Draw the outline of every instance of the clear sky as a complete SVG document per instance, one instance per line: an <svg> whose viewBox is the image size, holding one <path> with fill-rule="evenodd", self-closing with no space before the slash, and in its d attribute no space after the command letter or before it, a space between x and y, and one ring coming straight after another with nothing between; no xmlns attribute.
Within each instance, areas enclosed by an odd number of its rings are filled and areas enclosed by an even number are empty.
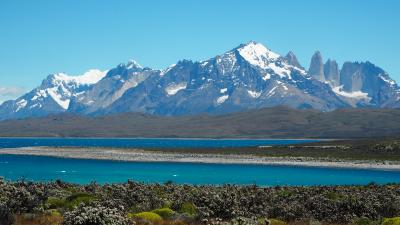
<svg viewBox="0 0 400 225"><path fill-rule="evenodd" d="M303 66L308 66L311 56L316 50L320 50L325 60L332 57L340 63L347 61L371 61L386 70L396 81L400 81L399 55L400 51L400 0L273 0L145 0L141 1L103 0L0 0L0 101L17 96L22 92L36 87L49 73L62 72L74 75L93 68L105 70L133 58L144 66L161 69L182 59L202 60L224 52L251 40L260 42L276 52L286 54L290 49L297 55Z"/></svg>

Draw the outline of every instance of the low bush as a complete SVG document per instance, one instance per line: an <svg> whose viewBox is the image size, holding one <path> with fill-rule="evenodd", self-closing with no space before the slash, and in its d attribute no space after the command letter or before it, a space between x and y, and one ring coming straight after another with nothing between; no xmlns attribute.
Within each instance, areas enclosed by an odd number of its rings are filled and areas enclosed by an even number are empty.
<svg viewBox="0 0 400 225"><path fill-rule="evenodd" d="M66 200L53 197L51 197L47 199L46 203L45 203L47 208L50 209L66 208L67 202Z"/></svg>
<svg viewBox="0 0 400 225"><path fill-rule="evenodd" d="M344 196L341 194L334 192L328 192L326 195L327 198L333 201L341 200L344 199Z"/></svg>
<svg viewBox="0 0 400 225"><path fill-rule="evenodd" d="M358 218L353 221L352 225L375 225L376 223L376 222L364 217L360 217L362 218Z"/></svg>
<svg viewBox="0 0 400 225"><path fill-rule="evenodd" d="M153 212L142 212L140 213L134 214L134 215L130 217L132 217L137 219L141 219L155 223L163 221L163 218L159 215Z"/></svg>
<svg viewBox="0 0 400 225"><path fill-rule="evenodd" d="M392 218L388 218L384 219L383 223L381 224L384 225L400 225L400 217L396 217Z"/></svg>
<svg viewBox="0 0 400 225"><path fill-rule="evenodd" d="M61 199L52 197L48 198L46 202L46 207L49 209L68 209L70 210L80 205L81 204L88 204L95 201L96 199L97 198L89 194L83 193L77 193L70 196L69 196L65 199Z"/></svg>
<svg viewBox="0 0 400 225"><path fill-rule="evenodd" d="M285 225L287 224L283 221L276 219L270 219L269 222L270 222L269 225Z"/></svg>
<svg viewBox="0 0 400 225"><path fill-rule="evenodd" d="M175 213L172 209L168 208L162 208L158 209L151 211L157 214L163 218L164 219L169 219L173 217Z"/></svg>
<svg viewBox="0 0 400 225"><path fill-rule="evenodd" d="M192 203L187 202L182 204L179 210L180 213L186 214L190 216L195 217L197 215L198 211L196 207L193 203Z"/></svg>

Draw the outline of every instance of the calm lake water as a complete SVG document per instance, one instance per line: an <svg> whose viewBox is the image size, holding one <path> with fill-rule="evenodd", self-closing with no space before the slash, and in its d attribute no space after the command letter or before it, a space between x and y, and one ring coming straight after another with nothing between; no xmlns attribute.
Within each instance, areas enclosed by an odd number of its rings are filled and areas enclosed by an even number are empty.
<svg viewBox="0 0 400 225"><path fill-rule="evenodd" d="M181 163L145 163L106 161L96 160L64 159L47 157L4 155L0 155L0 175L10 180L16 180L22 178L35 181L45 181L59 179L70 182L85 184L94 181L101 183L125 182L129 179L151 183L162 183L168 181L172 181L176 183L197 184L223 184L227 183L236 184L255 184L264 186L275 185L327 185L350 184L366 184L373 181L379 183L400 182L400 171L389 171L345 169L278 166L252 165L233 165L211 164Z"/></svg>
<svg viewBox="0 0 400 225"><path fill-rule="evenodd" d="M314 142L319 140L263 140L251 139L253 140L245 139L173 139L129 138L125 139L111 138L39 138L0 138L0 148L13 148L18 147L41 146L63 146L86 147L98 147L141 148L185 148L183 147L191 148L214 147L243 147L254 146L275 145L290 144Z"/></svg>
<svg viewBox="0 0 400 225"><path fill-rule="evenodd" d="M59 179L70 182L85 184L94 181L101 183L125 182L129 179L150 183L172 181L176 183L197 184L255 184L264 186L275 185L329 185L352 184L366 184L370 182L384 183L395 182L400 183L400 171L391 171L356 169L344 169L301 167L284 166L204 164L188 163L144 163L73 159L64 159L48 157L5 155L0 155L0 175L8 180L17 180L23 178L34 181L47 181ZM35 146L69 146L92 147L186 147L196 148L203 147L229 147L283 144L290 144L313 141L317 140L213 140L191 139L73 139L51 138L0 138L0 148Z"/></svg>

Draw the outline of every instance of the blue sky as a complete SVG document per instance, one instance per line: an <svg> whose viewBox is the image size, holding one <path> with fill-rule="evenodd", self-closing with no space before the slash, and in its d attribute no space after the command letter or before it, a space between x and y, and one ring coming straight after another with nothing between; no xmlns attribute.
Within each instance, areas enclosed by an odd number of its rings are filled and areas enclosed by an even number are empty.
<svg viewBox="0 0 400 225"><path fill-rule="evenodd" d="M400 1L396 0L296 0L277 1L263 0L191 0L146 1L102 0L0 0L0 101L14 97L40 84L41 80L51 73L60 72L71 74L80 74L91 68L108 69L122 62L134 59L144 66L161 69L182 59L202 60L224 52L251 40L259 42L282 55L291 50L297 55L301 63L307 67L313 51L320 50L325 60L332 57L342 64L345 60L356 61L371 61L386 70L395 80L400 81L399 53L400 49Z"/></svg>

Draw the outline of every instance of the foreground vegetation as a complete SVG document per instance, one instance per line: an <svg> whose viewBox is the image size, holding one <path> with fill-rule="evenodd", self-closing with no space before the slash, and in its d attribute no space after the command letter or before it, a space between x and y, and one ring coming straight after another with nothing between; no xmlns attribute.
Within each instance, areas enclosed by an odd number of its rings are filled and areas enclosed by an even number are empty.
<svg viewBox="0 0 400 225"><path fill-rule="evenodd" d="M7 182L0 179L0 225L20 224L55 225L90 225L166 224L268 224L342 224L358 224L362 225L375 224L391 225L400 223L400 219L395 217L400 215L400 185L395 184L381 185L372 184L365 186L300 187L271 187L263 188L255 186L204 186L176 185L171 183L161 184L146 184L129 181L122 184L99 185L94 183L87 185L76 185L58 181L47 183L35 183L22 181L16 182Z"/></svg>
<svg viewBox="0 0 400 225"><path fill-rule="evenodd" d="M163 152L172 153L215 154L253 155L265 157L305 157L317 159L350 160L362 160L385 161L400 161L400 139L396 138L388 138L386 139L367 139L345 140L335 140L291 145L273 146L267 146L227 148L173 148L169 149L165 148L159 149L145 149L148 151Z"/></svg>

